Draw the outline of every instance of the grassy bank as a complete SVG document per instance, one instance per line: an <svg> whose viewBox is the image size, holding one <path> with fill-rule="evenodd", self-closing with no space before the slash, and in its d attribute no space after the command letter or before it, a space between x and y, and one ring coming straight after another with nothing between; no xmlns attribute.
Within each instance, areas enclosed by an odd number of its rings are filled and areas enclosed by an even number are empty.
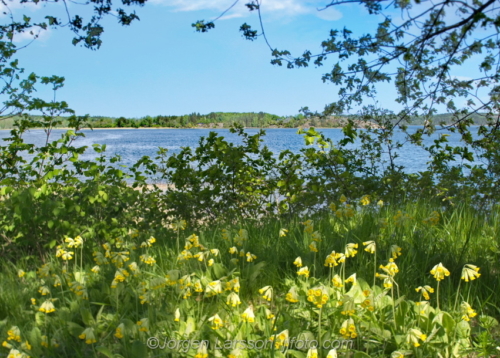
<svg viewBox="0 0 500 358"><path fill-rule="evenodd" d="M353 357L383 357L494 356L499 342L497 319L500 315L500 279L498 273L500 222L498 206L489 214L479 213L465 202L445 211L426 202L399 204L370 202L368 196L357 202L342 197L331 205L330 212L315 216L259 221L248 219L234 225L210 225L193 230L183 221L171 222L153 238L149 232L129 232L107 242L86 234L76 238L58 238L56 247L49 251L43 263L28 257L16 263L5 263L0 274L0 315L3 319L0 330L4 353L14 350L36 357L147 357L285 357L312 357L316 350L297 344L307 339L325 348L317 350L318 357L348 356ZM249 341L269 343L266 349L249 348ZM160 346L173 340L168 349L159 349L152 337L158 337ZM345 339L346 347L333 347L330 342ZM193 344L201 339L209 342L208 346ZM284 346L287 337L296 341Z"/></svg>

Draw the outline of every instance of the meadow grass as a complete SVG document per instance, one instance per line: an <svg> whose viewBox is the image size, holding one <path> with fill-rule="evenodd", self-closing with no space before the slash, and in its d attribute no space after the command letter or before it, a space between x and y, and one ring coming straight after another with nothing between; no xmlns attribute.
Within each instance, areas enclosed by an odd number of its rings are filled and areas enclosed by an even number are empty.
<svg viewBox="0 0 500 358"><path fill-rule="evenodd" d="M0 276L0 334L4 352L13 357L147 357L297 357L301 358L346 356L359 357L453 357L494 356L499 344L498 330L500 279L498 274L500 251L499 207L485 214L465 202L445 211L425 201L394 205L364 201L354 203L342 198L326 211L307 217L253 220L249 218L233 225L208 225L197 231L191 230L182 219L172 223L165 236L153 238L136 231L107 243L67 237L40 262L29 260L3 264ZM152 337L186 342L207 341L207 345L178 344L174 349L154 349ZM235 340L272 342L264 349L234 344ZM288 343L286 338L317 340L319 348ZM325 347L320 344L329 340L349 340L350 347ZM233 342L232 346L218 347L219 342Z"/></svg>

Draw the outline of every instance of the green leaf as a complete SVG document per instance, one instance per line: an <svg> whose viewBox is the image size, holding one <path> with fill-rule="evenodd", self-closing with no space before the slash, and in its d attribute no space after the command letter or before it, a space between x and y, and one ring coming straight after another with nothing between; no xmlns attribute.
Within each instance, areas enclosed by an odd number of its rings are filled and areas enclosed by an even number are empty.
<svg viewBox="0 0 500 358"><path fill-rule="evenodd" d="M139 341L135 341L131 344L130 349L130 353L132 357L147 357L148 355L147 348L145 344L143 342Z"/></svg>
<svg viewBox="0 0 500 358"><path fill-rule="evenodd" d="M111 358L115 358L115 356L113 352L108 348L104 346L97 346L95 349L99 352L105 355L106 357Z"/></svg>
<svg viewBox="0 0 500 358"><path fill-rule="evenodd" d="M287 349L287 354L288 354L296 358L306 358L306 353L291 349L289 349L288 351ZM276 357L276 354L275 355Z"/></svg>

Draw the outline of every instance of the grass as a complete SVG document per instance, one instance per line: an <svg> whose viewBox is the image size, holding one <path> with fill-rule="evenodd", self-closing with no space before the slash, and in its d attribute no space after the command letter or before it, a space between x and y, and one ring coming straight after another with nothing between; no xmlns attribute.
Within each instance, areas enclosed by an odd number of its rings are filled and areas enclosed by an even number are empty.
<svg viewBox="0 0 500 358"><path fill-rule="evenodd" d="M0 338L4 343L3 353L16 353L39 357L158 357L211 357L220 355L226 357L334 357L333 350L339 356L362 357L411 357L496 356L500 344L498 330L500 278L498 274L500 229L499 208L483 214L465 202L445 212L425 201L391 205L350 203L338 201L332 210L306 218L247 220L235 226L207 226L195 233L181 221L173 224L165 237L148 238L141 233L132 233L102 246L90 238L84 238L81 246L60 239L61 247L47 253L44 266L31 260L4 264L0 276ZM318 349L281 344L285 337L323 342L329 340L350 340L350 347ZM274 340L265 350L239 346L214 349L217 342L236 341L269 341ZM162 350L151 348L151 337L190 342L188 346ZM470 282L461 280L465 263L479 267L480 277ZM439 262L450 272L439 284L430 272ZM429 286L434 290L428 303L415 288ZM298 268L294 263L298 256L310 275L297 275ZM325 258L332 253L339 266L325 267ZM367 241L375 241L374 254L363 250ZM194 347L190 343L205 339L210 345ZM337 274L342 286L338 288L331 280ZM356 273L356 281L349 283L347 278ZM347 254L359 251L352 256L342 259L342 253ZM51 303L55 312L46 312ZM314 241L318 252L310 250Z"/></svg>

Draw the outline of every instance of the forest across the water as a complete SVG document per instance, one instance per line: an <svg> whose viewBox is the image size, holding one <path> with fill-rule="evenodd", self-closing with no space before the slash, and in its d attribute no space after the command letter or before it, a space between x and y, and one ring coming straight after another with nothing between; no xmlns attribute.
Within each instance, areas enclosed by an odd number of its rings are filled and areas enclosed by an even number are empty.
<svg viewBox="0 0 500 358"><path fill-rule="evenodd" d="M97 128L228 128L235 124L240 124L245 127L266 128L296 128L300 127L335 128L343 127L349 118L353 119L360 126L364 126L357 115L316 117L307 117L302 114L291 116L283 116L262 112L245 112L241 113L231 112L212 112L208 114L193 113L182 115L168 115L146 116L139 118L113 117L105 116L88 116L87 121L88 127ZM449 125L455 123L456 119L450 114L435 114L432 119L434 124L445 124ZM12 129L15 121L22 118L15 116L0 118L0 129ZM475 113L470 115L475 125L482 125L487 124L487 118L481 114ZM413 117L408 124L423 125L427 119L423 117ZM67 118L63 117L58 119L62 120L59 127L63 128L69 126ZM35 121L41 120L42 116L34 115L27 117Z"/></svg>

